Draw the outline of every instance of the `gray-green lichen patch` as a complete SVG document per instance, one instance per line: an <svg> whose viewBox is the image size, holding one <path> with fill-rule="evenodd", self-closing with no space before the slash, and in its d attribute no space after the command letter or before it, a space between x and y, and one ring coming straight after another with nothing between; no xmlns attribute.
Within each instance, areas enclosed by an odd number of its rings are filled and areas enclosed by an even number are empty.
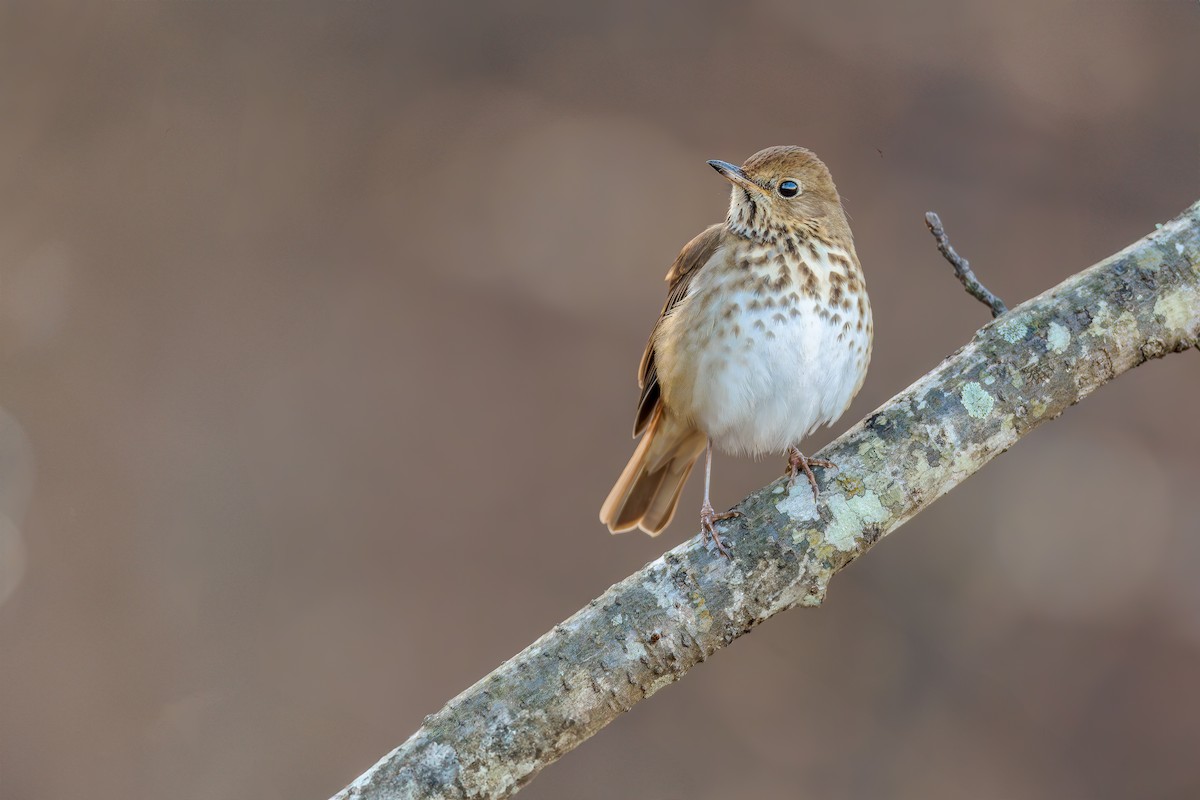
<svg viewBox="0 0 1200 800"><path fill-rule="evenodd" d="M877 436L865 438L857 448L857 452L862 461L863 467L868 470L873 471L878 471L882 469L884 465L883 458L881 452L881 444Z"/></svg>
<svg viewBox="0 0 1200 800"><path fill-rule="evenodd" d="M1070 334L1067 328L1057 322L1050 322L1047 340L1050 349L1056 353L1061 353L1065 351L1070 342Z"/></svg>
<svg viewBox="0 0 1200 800"><path fill-rule="evenodd" d="M847 552L857 549L857 538L868 525L881 523L887 520L889 513L875 493L868 491L862 494L848 498L842 495L832 495L827 502L833 518L826 528L825 537L827 542L843 552Z"/></svg>
<svg viewBox="0 0 1200 800"><path fill-rule="evenodd" d="M1130 342L1138 339L1139 322L1136 316L1132 313L1128 311L1123 311L1114 322L1112 326L1112 330L1109 335L1115 337L1118 342Z"/></svg>
<svg viewBox="0 0 1200 800"><path fill-rule="evenodd" d="M1011 344L1020 341L1027 335L1028 331L1027 326L1023 320L1018 318L1014 318L1006 321L997 327L997 333L1006 341Z"/></svg>
<svg viewBox="0 0 1200 800"><path fill-rule="evenodd" d="M1136 316L1126 309L1118 314L1114 315L1112 306L1107 302L1102 300L1098 304L1090 325L1087 329L1087 334L1094 337L1107 340L1127 341L1137 339L1138 323Z"/></svg>
<svg viewBox="0 0 1200 800"><path fill-rule="evenodd" d="M884 506L893 510L899 510L905 501L905 494L903 489L899 483L892 483L882 495L881 500Z"/></svg>
<svg viewBox="0 0 1200 800"><path fill-rule="evenodd" d="M1195 310L1190 300L1194 302L1196 297L1187 292L1177 291L1166 294L1156 301L1153 310L1155 316L1162 318L1165 325L1169 328L1177 330L1186 328L1189 321L1195 317Z"/></svg>
<svg viewBox="0 0 1200 800"><path fill-rule="evenodd" d="M961 391L961 397L964 407L970 416L979 419L987 417L994 407L995 399L977 382L972 381L964 385Z"/></svg>
<svg viewBox="0 0 1200 800"><path fill-rule="evenodd" d="M814 521L819 519L819 513L811 491L807 483L799 480L788 492L788 496L776 504L777 509L796 522L807 521Z"/></svg>

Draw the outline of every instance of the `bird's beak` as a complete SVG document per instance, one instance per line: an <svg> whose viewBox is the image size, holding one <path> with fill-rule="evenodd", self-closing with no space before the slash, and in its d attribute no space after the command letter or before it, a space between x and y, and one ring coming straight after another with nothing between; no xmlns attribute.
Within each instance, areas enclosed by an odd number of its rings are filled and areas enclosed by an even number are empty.
<svg viewBox="0 0 1200 800"><path fill-rule="evenodd" d="M740 167L720 160L709 160L707 163L733 184L742 188L748 191L753 191L759 193L763 192L763 188L751 180Z"/></svg>

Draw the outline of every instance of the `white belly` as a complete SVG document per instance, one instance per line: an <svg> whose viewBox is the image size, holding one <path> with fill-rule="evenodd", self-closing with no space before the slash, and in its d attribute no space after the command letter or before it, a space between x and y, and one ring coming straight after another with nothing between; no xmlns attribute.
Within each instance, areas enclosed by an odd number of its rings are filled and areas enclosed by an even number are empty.
<svg viewBox="0 0 1200 800"><path fill-rule="evenodd" d="M831 309L825 297L794 294L784 302L777 298L765 305L762 294L720 285L728 276L703 280L699 275L693 289L663 324L657 353L660 378L668 408L694 421L724 451L758 456L779 453L799 444L814 428L840 418L860 386L870 354L870 312L868 306Z"/></svg>

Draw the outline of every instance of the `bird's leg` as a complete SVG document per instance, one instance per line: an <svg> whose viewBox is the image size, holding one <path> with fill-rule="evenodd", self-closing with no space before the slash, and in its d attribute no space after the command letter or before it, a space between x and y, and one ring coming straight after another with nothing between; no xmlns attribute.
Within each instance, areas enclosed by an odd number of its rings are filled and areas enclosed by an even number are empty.
<svg viewBox="0 0 1200 800"><path fill-rule="evenodd" d="M788 446L788 464L786 473L788 477L787 485L789 489L793 486L798 476L802 472L807 478L811 486L815 501L819 496L819 489L817 481L810 467L816 466L828 469L837 469L837 465L832 462L822 459L814 459L805 457L795 446Z"/></svg>
<svg viewBox="0 0 1200 800"><path fill-rule="evenodd" d="M705 494L701 512L702 535L707 539L711 538L719 554L726 557L731 557L730 552L721 541L714 528L714 522L740 516L741 512L735 510L716 514L710 502L711 468L712 454L712 441L709 437L706 448L705 487Z"/></svg>

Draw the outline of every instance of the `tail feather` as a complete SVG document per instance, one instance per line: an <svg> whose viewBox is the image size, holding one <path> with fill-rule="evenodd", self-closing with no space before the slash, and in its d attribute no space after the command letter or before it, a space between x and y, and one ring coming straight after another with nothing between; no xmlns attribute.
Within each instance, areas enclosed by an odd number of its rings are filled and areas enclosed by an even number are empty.
<svg viewBox="0 0 1200 800"><path fill-rule="evenodd" d="M684 486L696 462L699 452L703 452L704 444L701 442L699 451L685 458L677 458L670 463L658 492L653 501L647 508L639 524L642 529L651 535L656 535L668 526L674 515ZM673 486L673 490L667 488Z"/></svg>
<svg viewBox="0 0 1200 800"><path fill-rule="evenodd" d="M661 406L656 412L635 451L602 507L599 517L614 534L639 527L650 535L656 535L666 527L673 517L683 487L696 461L706 444L706 437L694 428L666 414Z"/></svg>

